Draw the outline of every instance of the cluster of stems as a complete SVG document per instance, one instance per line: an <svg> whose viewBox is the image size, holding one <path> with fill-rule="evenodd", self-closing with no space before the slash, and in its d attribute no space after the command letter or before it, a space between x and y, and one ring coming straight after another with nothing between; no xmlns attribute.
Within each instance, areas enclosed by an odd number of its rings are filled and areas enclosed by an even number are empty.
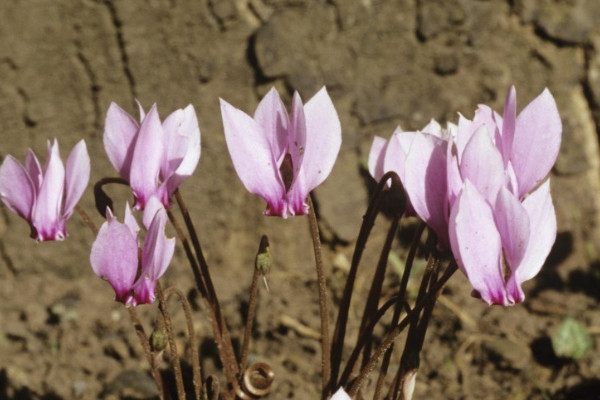
<svg viewBox="0 0 600 400"><path fill-rule="evenodd" d="M432 310L446 282L458 268L453 260L446 268L442 267L441 257L435 247L435 237L430 231L424 247L419 245L426 226L422 223L417 229L405 265L396 294L382 303L382 291L389 255L405 209L403 188L397 175L389 171L378 183L363 219L346 281L332 337L329 330L326 278L323 265L318 220L310 195L307 201L309 208L308 222L312 238L318 284L318 296L320 308L322 389L321 399L326 400L342 386L352 398L358 398L369 376L379 368L372 399L411 399L419 364L419 358ZM267 236L262 236L256 257L241 348L238 355L234 349L229 331L193 221L180 193L176 191L174 195L183 223L183 227L172 209L168 211L168 217L184 250L211 323L215 343L223 368L225 384L221 385L218 376L205 376L201 367L199 349L193 325L190 305L185 295L175 287L163 289L159 281L157 285L158 313L152 334L148 336L133 306L127 309L147 358L161 399L256 400L264 397L270 392L276 373L264 361L248 365L248 354L257 301L260 280L270 269L273 262ZM347 360L343 359L350 306L363 251L386 196L391 195L402 198L395 204L391 223L376 266L360 323L358 338ZM168 304L170 297L174 297L181 303L187 326L193 376L191 384L184 380ZM417 295L412 304L407 295L407 288L416 254L422 247L428 260ZM112 201L103 188L106 184L128 184L120 178L105 178L96 184L94 190L97 208L103 216L107 206L112 207ZM405 344L395 376L387 377L395 343L403 331L407 331ZM168 346L175 382L175 389L166 386L160 368L160 359ZM388 313L392 314L388 332L377 346L374 341L374 329ZM76 209L96 234L97 229L91 219L81 208Z"/></svg>

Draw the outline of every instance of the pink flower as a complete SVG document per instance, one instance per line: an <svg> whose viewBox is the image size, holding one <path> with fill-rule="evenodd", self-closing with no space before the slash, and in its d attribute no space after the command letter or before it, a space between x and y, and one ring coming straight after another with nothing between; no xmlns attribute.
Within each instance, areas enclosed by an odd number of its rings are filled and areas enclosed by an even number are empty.
<svg viewBox="0 0 600 400"><path fill-rule="evenodd" d="M253 118L221 99L221 109L227 145L236 171L247 190L265 199L267 203L266 215L285 217L308 214L306 199L310 192L326 179L332 169L341 145L341 128L338 116L325 88L321 89L316 95L303 106L299 94L294 93L290 118L277 92L273 87L260 102Z"/></svg>
<svg viewBox="0 0 600 400"><path fill-rule="evenodd" d="M191 104L182 110L177 110L168 116L161 125L155 104L146 115L140 105L140 125L135 119L116 104L112 102L107 113L103 139L106 152L111 162L124 179L129 182L135 197L134 209L139 210L144 209L148 199L155 194L165 207L169 207L171 197L180 184L192 174L198 163L200 156L200 130L195 112Z"/></svg>
<svg viewBox="0 0 600 400"><path fill-rule="evenodd" d="M340 387L333 395L330 399L331 400L351 400L351 399L344 389Z"/></svg>
<svg viewBox="0 0 600 400"><path fill-rule="evenodd" d="M450 126L445 135L418 133L412 139L403 163L403 172L400 177L416 214L432 228L438 237L438 247L451 250L460 268L472 283L475 295L489 304L510 305L524 300L521 284L538 273L550 251L556 236L556 218L550 194L548 175L557 158L561 140L561 122L552 94L546 89L516 117L516 93L513 86L507 97L503 117L486 106L480 106L472 121L460 116L458 126Z"/></svg>
<svg viewBox="0 0 600 400"><path fill-rule="evenodd" d="M90 160L83 139L75 146L68 157L66 170L60 157L58 144L55 138L53 145L48 141L48 152L46 164L43 170L35 154L29 149L23 166L11 154L6 157L0 168L0 196L5 205L13 212L25 219L29 223L31 230L31 237L38 241L55 240L62 240L67 236L66 229L66 222L72 214L74 208L81 197L88 183L90 174Z"/></svg>
<svg viewBox="0 0 600 400"><path fill-rule="evenodd" d="M150 221L141 252L141 258L139 258L137 235L140 229L131 212L129 205L126 206L124 223L119 223L108 207L107 210L107 220L102 226L92 247L90 258L90 263L95 274L109 282L115 291L115 300L130 306L141 304L152 303L155 298L155 287L158 280L166 271L174 254L175 238L168 239L165 235L165 228L167 220L166 212L159 200L154 196L149 199L144 215L145 224ZM137 281L138 264L141 269Z"/></svg>

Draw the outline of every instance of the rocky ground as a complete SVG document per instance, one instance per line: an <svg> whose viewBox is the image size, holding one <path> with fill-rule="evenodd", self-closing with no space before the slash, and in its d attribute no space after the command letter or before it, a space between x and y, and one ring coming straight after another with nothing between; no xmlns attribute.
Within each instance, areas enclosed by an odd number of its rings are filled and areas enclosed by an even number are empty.
<svg viewBox="0 0 600 400"><path fill-rule="evenodd" d="M422 358L415 398L466 399L600 399L599 331L600 198L598 129L600 122L600 4L595 0L164 0L133 1L101 0L4 0L0 4L0 154L23 158L27 147L43 154L46 140L58 137L64 156L81 137L85 139L92 157L92 181L115 174L102 149L103 116L112 100L133 113L136 98L147 107L156 102L162 117L192 102L198 114L202 133L202 158L195 174L181 189L195 220L234 338L242 337L242 316L255 253L262 233L270 235L276 264L269 278L270 293L261 293L252 359L270 362L277 375L271 399L312 399L319 391L319 343L311 333L319 327L315 274L306 219L281 220L262 216L263 201L247 193L235 175L225 146L218 97L250 113L267 90L275 85L288 101L295 89L307 100L325 84L342 121L343 145L331 177L315 192L326 248L326 265L332 304L336 304L369 195L370 181L364 167L373 135L389 136L398 124L405 129L419 129L431 119L456 122L458 111L470 118L479 102L501 111L508 86L516 85L520 109L547 86L555 96L563 123L563 145L551 179L559 226L558 242L541 274L525 286L527 301L511 308L488 307L469 296L469 285L461 274L454 277L435 311ZM93 237L77 217L68 224L70 236L65 242L37 244L29 238L26 224L2 206L0 216L0 399L39 399L152 398L157 394L133 329L122 305L113 302L111 287L93 275L87 258ZM567 316L585 326L593 341L591 349L579 360L555 356L549 339ZM204 369L216 372L208 318L196 298L195 327L202 340ZM180 248L164 282L192 294L191 276ZM358 281L365 287L389 222L379 218ZM351 314L354 335L363 289L357 291ZM147 305L139 310L148 329L156 309ZM91 214L94 209L92 190L88 189L81 203ZM180 338L185 339L181 315L176 312ZM393 251L402 256L406 243L399 240ZM388 284L392 289L398 280L390 267Z"/></svg>

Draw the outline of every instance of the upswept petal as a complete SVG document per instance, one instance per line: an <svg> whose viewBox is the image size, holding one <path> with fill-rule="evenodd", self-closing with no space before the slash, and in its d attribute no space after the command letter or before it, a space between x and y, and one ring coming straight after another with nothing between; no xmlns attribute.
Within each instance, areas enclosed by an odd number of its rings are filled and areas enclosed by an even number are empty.
<svg viewBox="0 0 600 400"><path fill-rule="evenodd" d="M26 155L25 162L24 166L36 192L40 189L43 178L43 174L41 166L38 159L32 149L29 148Z"/></svg>
<svg viewBox="0 0 600 400"><path fill-rule="evenodd" d="M72 213L73 209L83 194L89 181L90 175L90 160L84 140L80 140L75 146L70 153L66 164L65 187L65 200L62 213L62 218L68 219Z"/></svg>
<svg viewBox="0 0 600 400"><path fill-rule="evenodd" d="M516 90L514 86L511 86L508 93L505 101L503 118L502 121L502 139L500 149L501 150L505 166L507 166L511 156L514 137L516 124Z"/></svg>
<svg viewBox="0 0 600 400"><path fill-rule="evenodd" d="M457 149L455 143L455 136L449 135L447 147L446 163L447 163L446 169L447 183L447 196L449 208L451 208L462 188L463 183L463 179L461 175L458 162Z"/></svg>
<svg viewBox="0 0 600 400"><path fill-rule="evenodd" d="M277 160L273 159L270 142L263 132L262 128L248 115L232 106L220 98L221 109L227 146L235 169L246 189L250 192L260 196L268 202L268 209L276 214L277 210L281 211L283 205L281 201L285 194L285 189L278 170Z"/></svg>
<svg viewBox="0 0 600 400"><path fill-rule="evenodd" d="M298 92L295 92L292 99L291 116L288 137L288 150L291 157L294 177L297 177L302 166L307 138L307 124L302 102L301 98ZM310 132L314 134L316 132Z"/></svg>
<svg viewBox="0 0 600 400"><path fill-rule="evenodd" d="M188 105L185 109L174 112L166 119L163 125L166 141L168 141L166 167L161 173L166 192L169 198L170 198L181 183L192 175L198 164L201 153L201 137L199 125L195 111L192 105ZM172 115L176 115L170 121Z"/></svg>
<svg viewBox="0 0 600 400"><path fill-rule="evenodd" d="M150 229L151 224L153 221L156 214L159 210L164 209L164 207L160 200L155 196L151 196L146 205L146 207L144 210L142 218L143 224L146 228L146 229Z"/></svg>
<svg viewBox="0 0 600 400"><path fill-rule="evenodd" d="M463 180L469 180L490 204L494 203L499 189L506 183L504 168L502 157L492 140L486 126L481 126L473 135L465 147L460 163L460 172Z"/></svg>
<svg viewBox="0 0 600 400"><path fill-rule="evenodd" d="M510 268L513 273L517 270L524 256L530 240L530 223L527 211L518 199L507 188L503 187L499 191L494 207L494 215L497 228L501 238L504 257L506 263Z"/></svg>
<svg viewBox="0 0 600 400"><path fill-rule="evenodd" d="M562 125L555 101L547 88L541 94L524 108L517 118L512 148L511 161L519 184L518 197L522 198L542 181L548 175L558 156L561 140Z"/></svg>
<svg viewBox="0 0 600 400"><path fill-rule="evenodd" d="M553 204L550 191L550 181L548 180L527 196L523 202L523 206L526 210L529 216L530 224L531 239L519 268L520 277L519 284L532 278L539 272L552 248L556 239L557 227L555 210Z"/></svg>
<svg viewBox="0 0 600 400"><path fill-rule="evenodd" d="M303 176L305 187L307 194L324 181L330 173L334 165L341 146L341 126L339 118L332 102L324 86L304 105L304 112L306 120L306 144L304 148L304 157L298 174Z"/></svg>
<svg viewBox="0 0 600 400"><path fill-rule="evenodd" d="M446 196L447 187L446 168L446 150L447 142L429 134L416 134L406 158L405 167L405 189L409 197L410 202L418 216L434 230L438 237L438 246L445 249L448 245L448 236L446 211L448 206Z"/></svg>
<svg viewBox="0 0 600 400"><path fill-rule="evenodd" d="M154 104L140 125L131 164L131 169L129 177L129 182L136 198L136 203L134 208L139 210L144 209L146 203L150 196L156 192L158 188L159 173L163 155L164 148L163 137L164 134L157 110Z"/></svg>
<svg viewBox="0 0 600 400"><path fill-rule="evenodd" d="M37 229L37 240L42 241L48 239L54 240L64 238L65 234L64 230L64 226L59 226L58 222L60 211L62 211L62 207L65 179L65 169L63 163L60 158L58 144L55 138L53 145L48 142L48 154L44 171L43 181L37 195L36 202L32 211L31 217L32 225Z"/></svg>
<svg viewBox="0 0 600 400"><path fill-rule="evenodd" d="M271 151L275 159L278 161L286 154L288 143L288 134L289 118L285 107L276 89L273 86L260 102L255 112L254 117L255 122L260 126L267 140L271 147Z"/></svg>
<svg viewBox="0 0 600 400"><path fill-rule="evenodd" d="M467 180L451 211L449 222L449 238L453 254L460 268L464 272L474 289L474 294L489 304L498 304L507 305L508 301L504 285L501 251L501 239L496 227L491 207L472 184Z"/></svg>
<svg viewBox="0 0 600 400"><path fill-rule="evenodd" d="M130 228L123 224L119 223L113 216L111 210L107 208L107 220L102 226L92 246L90 257L90 262L93 270L96 275L108 281L115 291L116 296L115 300L125 303L129 302L131 288L134 282L137 273L138 261L138 247L136 238L132 234Z"/></svg>
<svg viewBox="0 0 600 400"><path fill-rule="evenodd" d="M375 136L372 143L369 153L368 160L368 168L369 172L373 178L377 181L379 181L385 173L384 166L384 162L386 151L388 144L388 140L378 136Z"/></svg>
<svg viewBox="0 0 600 400"><path fill-rule="evenodd" d="M129 227L130 231L131 231L133 236L137 238L137 236L140 230L140 228L135 218L132 213L131 209L128 202L127 201L126 205L124 217L124 224ZM146 212L145 210L144 213Z"/></svg>
<svg viewBox="0 0 600 400"><path fill-rule="evenodd" d="M157 281L164 273L168 267L174 253L175 243L175 238L168 239L165 235L165 228L167 220L167 216L164 208L159 208L153 218L145 238L144 245L142 252L142 268L140 277L133 287L134 295L136 304L151 303L154 301L154 289Z"/></svg>
<svg viewBox="0 0 600 400"><path fill-rule="evenodd" d="M26 219L29 220L36 197L36 192L33 184L25 168L11 155L7 155L0 167L0 196L5 205L13 212Z"/></svg>
<svg viewBox="0 0 600 400"><path fill-rule="evenodd" d="M134 151L139 126L133 117L113 102L110 106L107 113L103 138L104 147L108 157L112 164L122 177L129 180L131 163Z"/></svg>
<svg viewBox="0 0 600 400"><path fill-rule="evenodd" d="M413 132L407 132L403 131L398 127L394 132L388 144L384 159L384 164L383 168L385 172L392 171L397 173L402 182L404 182L405 176L405 170L406 158L415 137L421 133Z"/></svg>
<svg viewBox="0 0 600 400"><path fill-rule="evenodd" d="M432 118L428 124L422 129L421 128L421 132L429 134L440 138L441 139L446 139L443 131L441 126L436 120Z"/></svg>
<svg viewBox="0 0 600 400"><path fill-rule="evenodd" d="M472 136L483 123L480 121L476 123L466 118L461 114L459 112L459 119L457 127L457 133L455 143L456 148L456 152L459 162L462 160L462 155L465 148L467 144L470 140Z"/></svg>

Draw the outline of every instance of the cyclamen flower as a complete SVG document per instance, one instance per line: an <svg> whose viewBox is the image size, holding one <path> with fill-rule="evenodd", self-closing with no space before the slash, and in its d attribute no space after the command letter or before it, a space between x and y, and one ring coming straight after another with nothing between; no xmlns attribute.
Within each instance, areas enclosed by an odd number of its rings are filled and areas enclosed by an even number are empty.
<svg viewBox="0 0 600 400"><path fill-rule="evenodd" d="M194 109L190 104L184 109L177 110L168 116L162 125L155 104L146 115L140 105L140 125L135 119L116 104L112 102L107 113L103 138L105 149L112 164L124 179L131 185L135 198L134 210L144 210L148 199L155 194L166 208L170 207L170 199L178 186L192 174L198 163L200 156L200 130Z"/></svg>
<svg viewBox="0 0 600 400"><path fill-rule="evenodd" d="M524 300L521 284L538 273L548 255L556 237L556 219L547 176L556 160L560 146L562 126L555 102L549 91L545 90L516 117L516 93L513 86L507 96L503 117L484 105L479 107L472 121L460 116L458 125L437 133L418 133L412 140L404 161L404 174L400 176L415 212L437 233L440 248L451 249L460 268L469 279L474 289L473 294L489 304L510 305ZM399 140L396 134L391 140Z"/></svg>
<svg viewBox="0 0 600 400"><path fill-rule="evenodd" d="M165 273L174 254L175 238L168 239L165 235L165 228L167 220L167 213L155 196L148 201L144 216L144 223L148 225L143 247L139 259L137 235L140 229L127 204L125 212L124 223L119 223L108 207L107 210L107 220L102 226L92 247L90 258L90 263L95 274L108 281L115 291L115 300L123 303L129 307L154 302L156 282ZM136 281L139 266L140 274Z"/></svg>
<svg viewBox="0 0 600 400"><path fill-rule="evenodd" d="M276 90L272 88L258 106L253 118L220 99L226 142L237 174L248 191L261 197L267 201L266 215L284 217L308 214L306 199L310 192L325 180L332 169L341 145L341 128L338 116L325 88L321 89L316 95L303 106L299 94L294 92L290 117Z"/></svg>
<svg viewBox="0 0 600 400"><path fill-rule="evenodd" d="M13 212L25 219L30 225L31 237L37 241L56 240L62 240L67 236L66 229L66 222L72 214L74 208L81 197L89 181L90 173L90 161L84 140L79 141L68 156L66 170L60 157L58 144L55 138L53 144L48 141L48 154L44 170L32 150L28 149L24 166L11 155L7 155L0 168L0 196L5 205Z"/></svg>

